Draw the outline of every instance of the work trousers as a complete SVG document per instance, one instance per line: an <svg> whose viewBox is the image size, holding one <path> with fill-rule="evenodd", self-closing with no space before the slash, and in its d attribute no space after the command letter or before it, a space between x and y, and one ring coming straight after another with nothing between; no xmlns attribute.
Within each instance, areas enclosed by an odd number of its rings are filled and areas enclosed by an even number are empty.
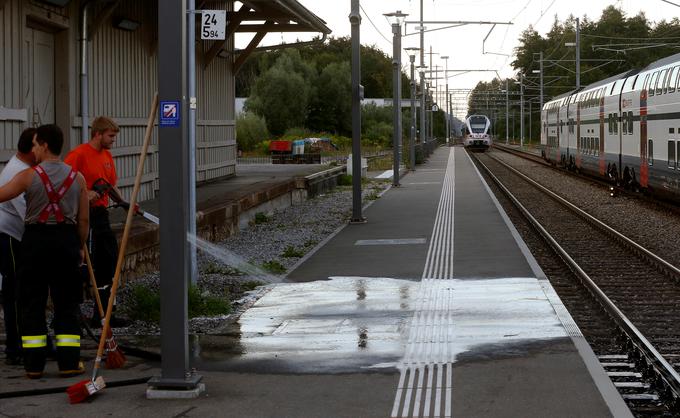
<svg viewBox="0 0 680 418"><path fill-rule="evenodd" d="M82 285L79 269L81 245L75 225L63 224L53 225L31 224L26 226L21 247L21 257L18 270L20 311L22 318L20 325L25 368L27 372L43 372L46 358L47 327L45 315L48 293L51 297L54 309L54 318L52 323L56 338L56 353L59 371L77 370L80 357L80 347L79 302Z"/></svg>
<svg viewBox="0 0 680 418"><path fill-rule="evenodd" d="M0 233L0 273L2 276L2 288L4 319L6 334L6 344L5 353L8 358L14 359L21 356L21 344L19 335L18 312L18 297L17 268L20 257L20 251L21 241L20 241L5 233Z"/></svg>
<svg viewBox="0 0 680 418"><path fill-rule="evenodd" d="M118 246L116 238L111 228L107 209L103 207L95 207L90 209L90 228L91 228L89 249L99 293L104 311L106 312L110 295L111 287L116 265L118 253ZM99 318L96 308L94 317Z"/></svg>

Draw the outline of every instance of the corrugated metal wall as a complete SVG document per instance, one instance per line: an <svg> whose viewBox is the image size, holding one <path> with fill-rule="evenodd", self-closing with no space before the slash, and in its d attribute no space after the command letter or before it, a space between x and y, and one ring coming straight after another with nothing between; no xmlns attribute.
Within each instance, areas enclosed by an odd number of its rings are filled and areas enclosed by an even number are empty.
<svg viewBox="0 0 680 418"><path fill-rule="evenodd" d="M24 108L21 90L21 49L23 26L22 2L18 0L0 1L0 105L5 116L0 117L0 163L4 164L11 156L12 152L2 152L15 148L15 142L24 126L25 121L13 120L17 117L8 115Z"/></svg>
<svg viewBox="0 0 680 418"><path fill-rule="evenodd" d="M97 28L90 39L88 55L89 81L89 113L91 117L106 115L115 119L122 128L117 142L112 150L122 192L127 196L131 191L152 97L157 88L157 13L158 1L123 0ZM199 42L197 49L197 94L198 98L197 129L197 181L204 181L231 175L235 173L236 151L234 120L234 82L231 69L233 59L216 57L204 70L202 59L205 43ZM21 86L22 75L21 60L26 5L34 2L30 0L0 0L0 77L0 106L13 109L24 107ZM80 119L80 58L78 18L79 3L73 0L68 8L75 15L71 17L69 31L68 90L70 94L70 127L61 127L70 130L71 145L78 145L82 123ZM143 200L153 198L158 187L158 165L157 134L155 129L153 143L145 165L145 175L139 198ZM0 165L12 156L16 139L27 123L22 121L9 121L0 119ZM136 31L126 31L112 27L112 22L121 16L142 23ZM233 10L233 1L207 3L203 8L211 8ZM108 2L101 2L94 5L90 14L91 22L95 21ZM229 41L227 48L233 47L233 41Z"/></svg>
<svg viewBox="0 0 680 418"><path fill-rule="evenodd" d="M197 181L203 181L234 174L236 161L235 110L235 84L232 69L232 60L231 55L227 58L217 57L205 69L203 56L212 43L201 41L197 47L197 82L198 104L196 137L197 145ZM209 2L202 7L206 9L223 9L226 2ZM233 36L226 46L228 50L233 50ZM233 11L233 2L227 2L227 11ZM200 26L197 22L197 26L200 31Z"/></svg>

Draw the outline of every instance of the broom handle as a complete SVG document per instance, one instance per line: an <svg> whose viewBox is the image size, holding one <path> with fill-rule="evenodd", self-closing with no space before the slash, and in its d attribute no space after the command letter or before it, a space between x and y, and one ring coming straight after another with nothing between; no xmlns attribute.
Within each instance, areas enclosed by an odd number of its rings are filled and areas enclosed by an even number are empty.
<svg viewBox="0 0 680 418"><path fill-rule="evenodd" d="M100 317L101 319L104 315L104 312L95 277L88 249L86 245L83 247L85 255L86 263L89 275L90 280L98 309Z"/></svg>
<svg viewBox="0 0 680 418"><path fill-rule="evenodd" d="M145 160L151 138L158 105L158 93L155 93L152 103L147 123L145 136L139 160L133 189L131 197L125 225L120 247L118 254L117 262L104 323L94 364L92 378L96 378L97 371L100 366L105 344L106 336L110 328L110 320L112 312L113 304L118 287L128 239L137 200L137 196L140 188L144 165Z"/></svg>

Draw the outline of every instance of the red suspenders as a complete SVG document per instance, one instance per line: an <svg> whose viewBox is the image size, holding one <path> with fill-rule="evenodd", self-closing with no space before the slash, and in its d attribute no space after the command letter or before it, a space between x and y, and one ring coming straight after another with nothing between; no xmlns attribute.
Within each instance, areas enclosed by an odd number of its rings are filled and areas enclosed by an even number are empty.
<svg viewBox="0 0 680 418"><path fill-rule="evenodd" d="M64 223L64 216L59 204L60 201L71 186L76 178L77 172L72 169L69 174L63 182L60 188L55 192L54 187L44 170L40 165L33 166L33 168L39 176L43 184L49 200L49 202L46 207L42 210L39 216L38 222L43 224L47 222L50 214L54 213L57 223Z"/></svg>

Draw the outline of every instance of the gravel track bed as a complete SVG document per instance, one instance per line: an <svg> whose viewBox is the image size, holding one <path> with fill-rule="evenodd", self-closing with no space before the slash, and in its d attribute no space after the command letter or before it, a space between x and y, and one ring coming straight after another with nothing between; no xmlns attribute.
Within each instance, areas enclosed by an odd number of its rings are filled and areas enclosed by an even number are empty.
<svg viewBox="0 0 680 418"><path fill-rule="evenodd" d="M624 196L610 197L607 189L586 179L580 179L565 175L550 168L501 151L491 150L492 155L505 162L607 224L677 267L680 267L680 246L677 241L680 236L680 218L678 214L648 202Z"/></svg>

